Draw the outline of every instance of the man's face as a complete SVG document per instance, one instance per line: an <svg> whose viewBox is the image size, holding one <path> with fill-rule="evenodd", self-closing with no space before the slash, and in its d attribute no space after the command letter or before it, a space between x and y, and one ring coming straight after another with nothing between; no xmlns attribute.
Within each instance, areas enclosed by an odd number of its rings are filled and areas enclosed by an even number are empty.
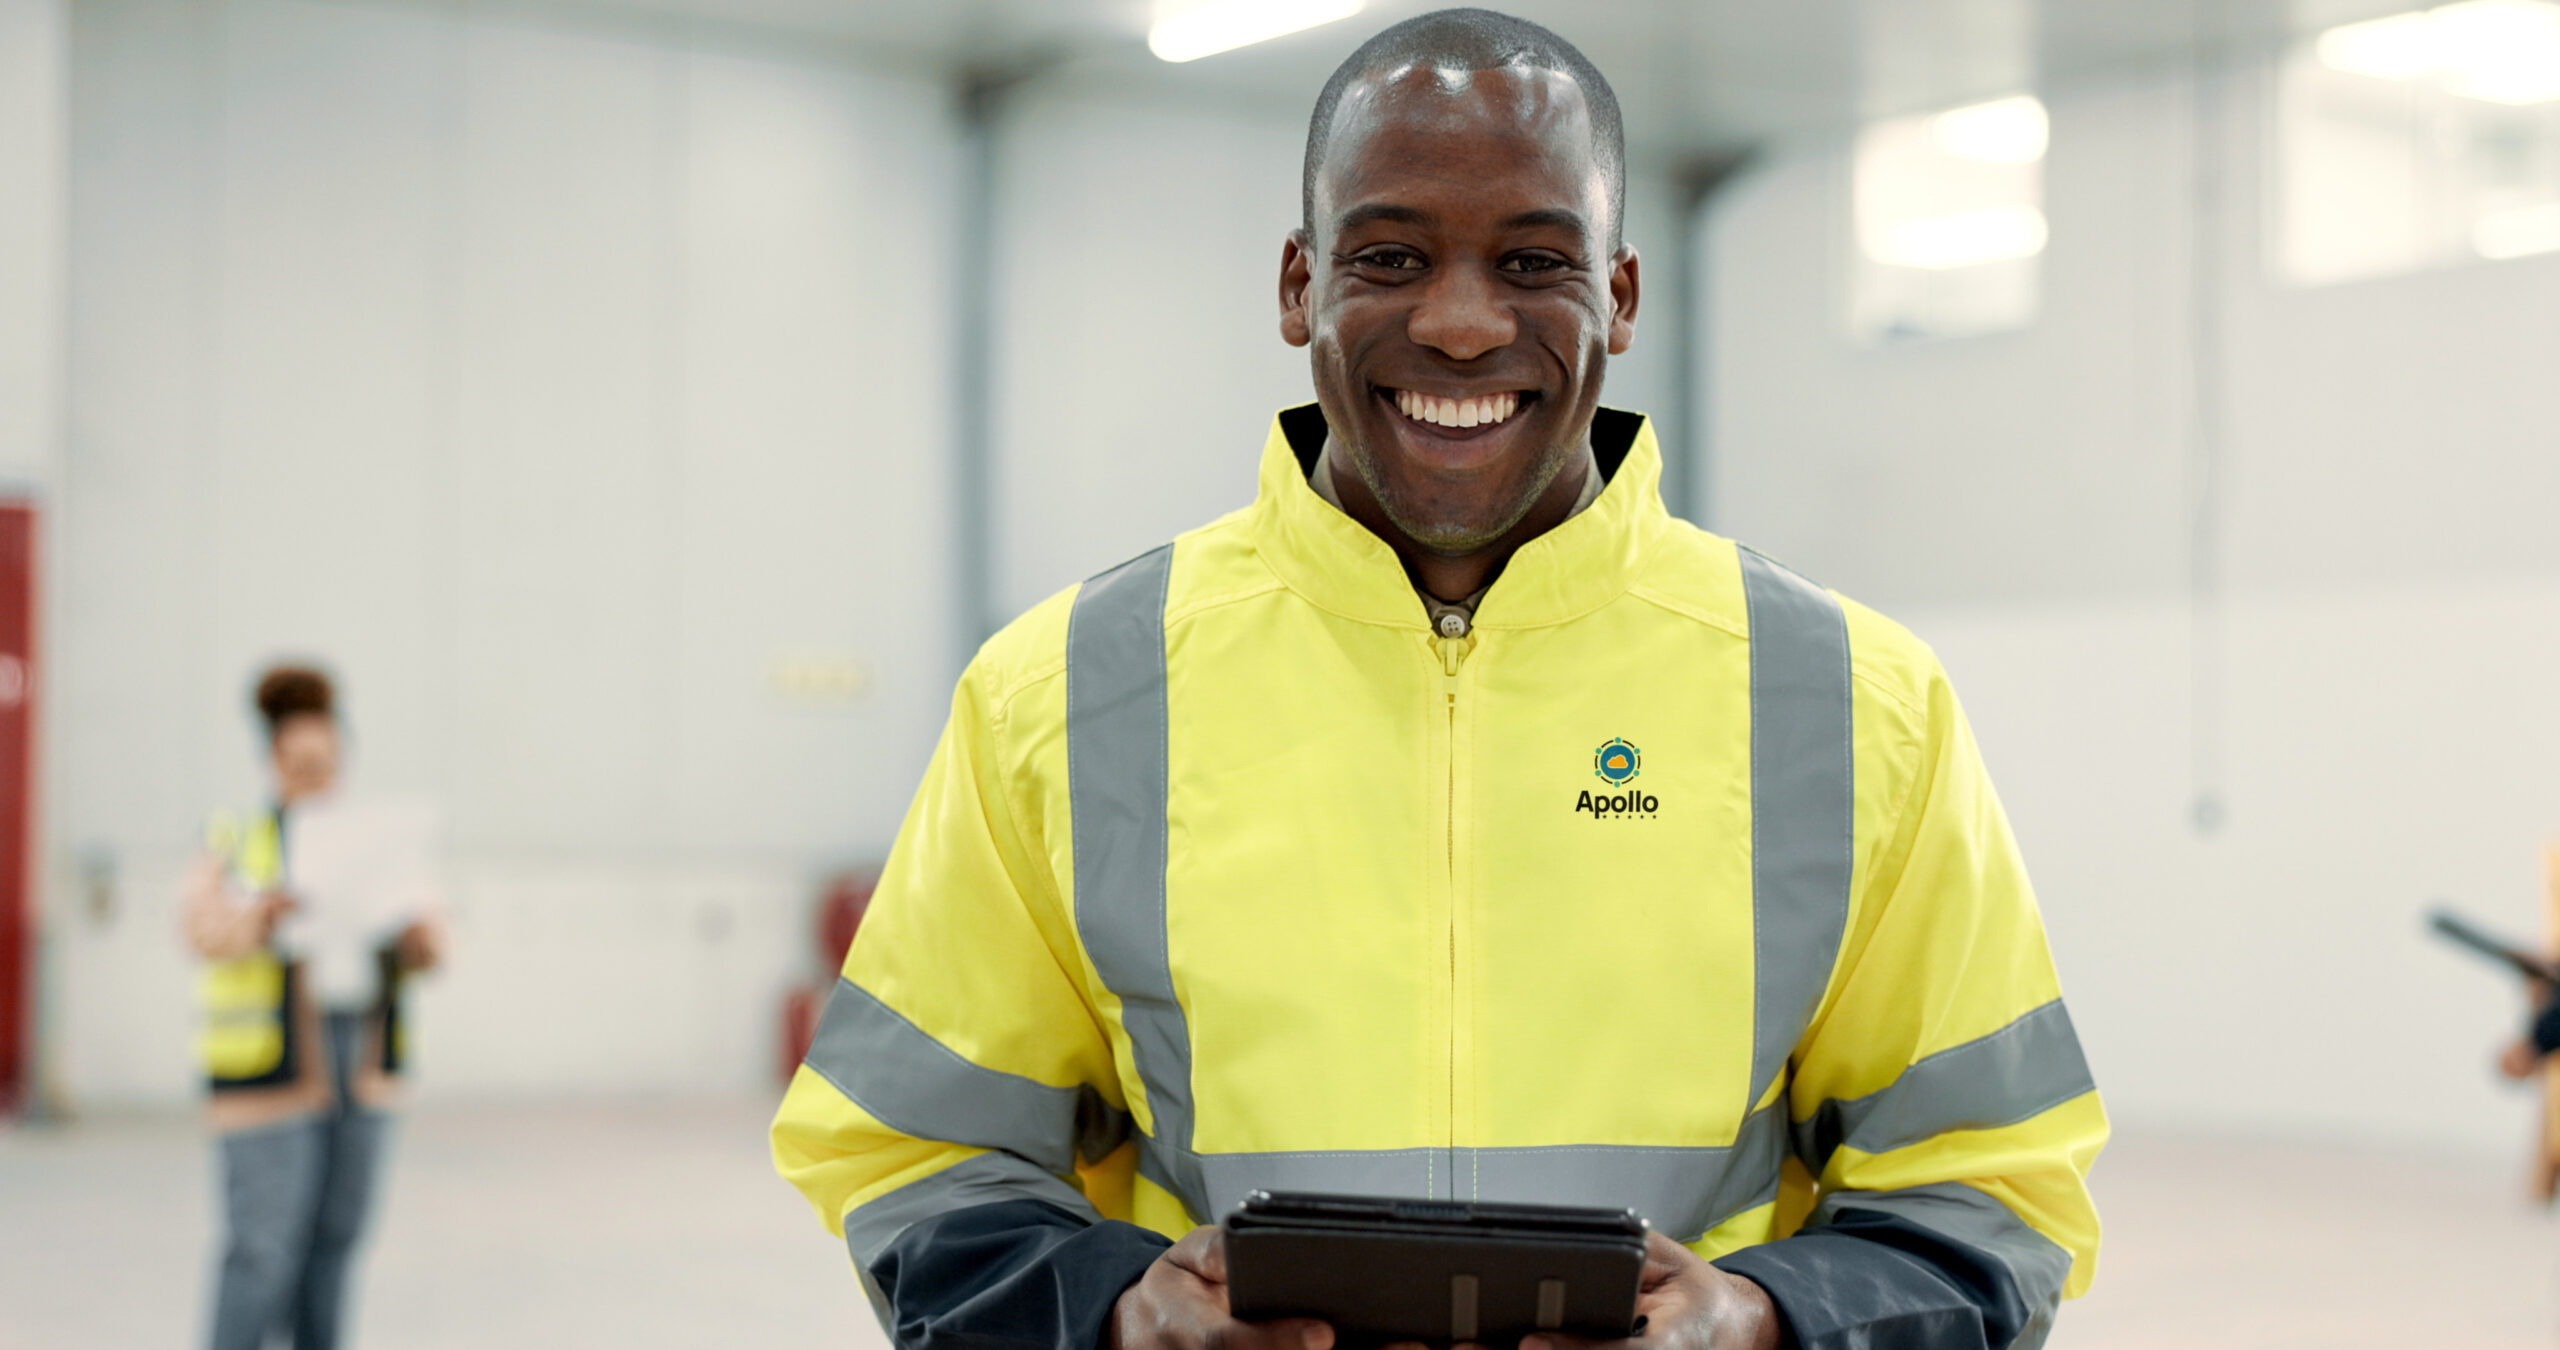
<svg viewBox="0 0 2560 1350"><path fill-rule="evenodd" d="M1315 184L1313 237L1298 231L1283 251L1283 338L1310 348L1317 397L1341 449L1395 527L1427 551L1453 557L1485 550L1517 525L1585 443L1608 355L1624 352L1631 338L1637 293L1634 252L1610 249L1609 200L1582 91L1568 76L1515 66L1483 72L1408 66L1355 82L1341 99Z"/></svg>

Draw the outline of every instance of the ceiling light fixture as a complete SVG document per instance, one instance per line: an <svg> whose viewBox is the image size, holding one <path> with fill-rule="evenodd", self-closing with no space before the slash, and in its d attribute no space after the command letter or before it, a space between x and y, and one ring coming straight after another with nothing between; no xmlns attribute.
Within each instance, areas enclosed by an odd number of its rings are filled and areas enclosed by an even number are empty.
<svg viewBox="0 0 2560 1350"><path fill-rule="evenodd" d="M2547 0L2463 0L2455 4L2331 28L2317 37L2313 52L2323 64L2341 72L2400 82L2434 74L2450 93L2474 99L2517 106L2560 100L2560 4Z"/></svg>
<svg viewBox="0 0 2560 1350"><path fill-rule="evenodd" d="M1870 256L1887 265L1943 272L1988 263L2036 256L2046 247L2049 230L2043 212L2030 206L2002 206L1894 223L1864 244Z"/></svg>
<svg viewBox="0 0 2560 1350"><path fill-rule="evenodd" d="M2045 106L2034 96L2022 95L1948 110L1930 119L1931 138L1942 152L1962 158L1995 163L2031 163L2043 158L2048 147L2049 121Z"/></svg>
<svg viewBox="0 0 2560 1350"><path fill-rule="evenodd" d="M2475 222L2472 233L2473 248L2485 258L2499 260L2560 251L2560 201L2484 215Z"/></svg>
<svg viewBox="0 0 2560 1350"><path fill-rule="evenodd" d="M1366 0L1209 0L1159 17L1149 32L1148 45L1155 55L1168 62L1185 62L1294 33L1351 16L1363 8Z"/></svg>
<svg viewBox="0 0 2560 1350"><path fill-rule="evenodd" d="M2410 12L2333 28L2320 33L2314 44L2315 55L2325 65L2339 72L2389 80L2407 80L2431 73L2439 66L2432 15L2424 12Z"/></svg>

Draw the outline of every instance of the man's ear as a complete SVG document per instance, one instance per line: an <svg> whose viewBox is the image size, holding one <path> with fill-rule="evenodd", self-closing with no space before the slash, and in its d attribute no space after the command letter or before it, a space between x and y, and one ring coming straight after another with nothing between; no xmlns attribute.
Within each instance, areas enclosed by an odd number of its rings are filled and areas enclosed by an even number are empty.
<svg viewBox="0 0 2560 1350"><path fill-rule="evenodd" d="M1307 296L1312 283L1313 257L1311 243L1305 230L1292 230L1284 241L1279 280L1280 332L1285 342L1294 347L1306 347L1311 339L1311 328L1307 308Z"/></svg>
<svg viewBox="0 0 2560 1350"><path fill-rule="evenodd" d="M1633 247L1621 246L1610 265L1609 288L1612 310L1608 334L1608 351L1612 356L1626 353L1632 343L1640 295L1639 260Z"/></svg>

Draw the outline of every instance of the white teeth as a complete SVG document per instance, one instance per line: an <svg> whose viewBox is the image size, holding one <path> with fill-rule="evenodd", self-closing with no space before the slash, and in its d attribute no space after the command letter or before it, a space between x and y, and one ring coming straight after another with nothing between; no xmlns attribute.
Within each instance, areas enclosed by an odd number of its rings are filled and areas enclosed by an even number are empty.
<svg viewBox="0 0 2560 1350"><path fill-rule="evenodd" d="M1505 392L1472 399L1447 399L1407 390L1396 390L1395 403L1400 413L1417 421L1452 428L1467 428L1502 423L1517 411L1520 400L1518 392Z"/></svg>

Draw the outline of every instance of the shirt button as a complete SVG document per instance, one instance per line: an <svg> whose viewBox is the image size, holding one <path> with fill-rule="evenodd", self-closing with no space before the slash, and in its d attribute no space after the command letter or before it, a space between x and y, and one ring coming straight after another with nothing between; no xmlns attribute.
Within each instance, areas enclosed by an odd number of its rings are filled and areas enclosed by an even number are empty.
<svg viewBox="0 0 2560 1350"><path fill-rule="evenodd" d="M1442 637L1448 639L1457 639L1465 637L1469 630L1469 623L1465 614L1455 611L1448 611L1441 614L1437 621L1437 630Z"/></svg>

